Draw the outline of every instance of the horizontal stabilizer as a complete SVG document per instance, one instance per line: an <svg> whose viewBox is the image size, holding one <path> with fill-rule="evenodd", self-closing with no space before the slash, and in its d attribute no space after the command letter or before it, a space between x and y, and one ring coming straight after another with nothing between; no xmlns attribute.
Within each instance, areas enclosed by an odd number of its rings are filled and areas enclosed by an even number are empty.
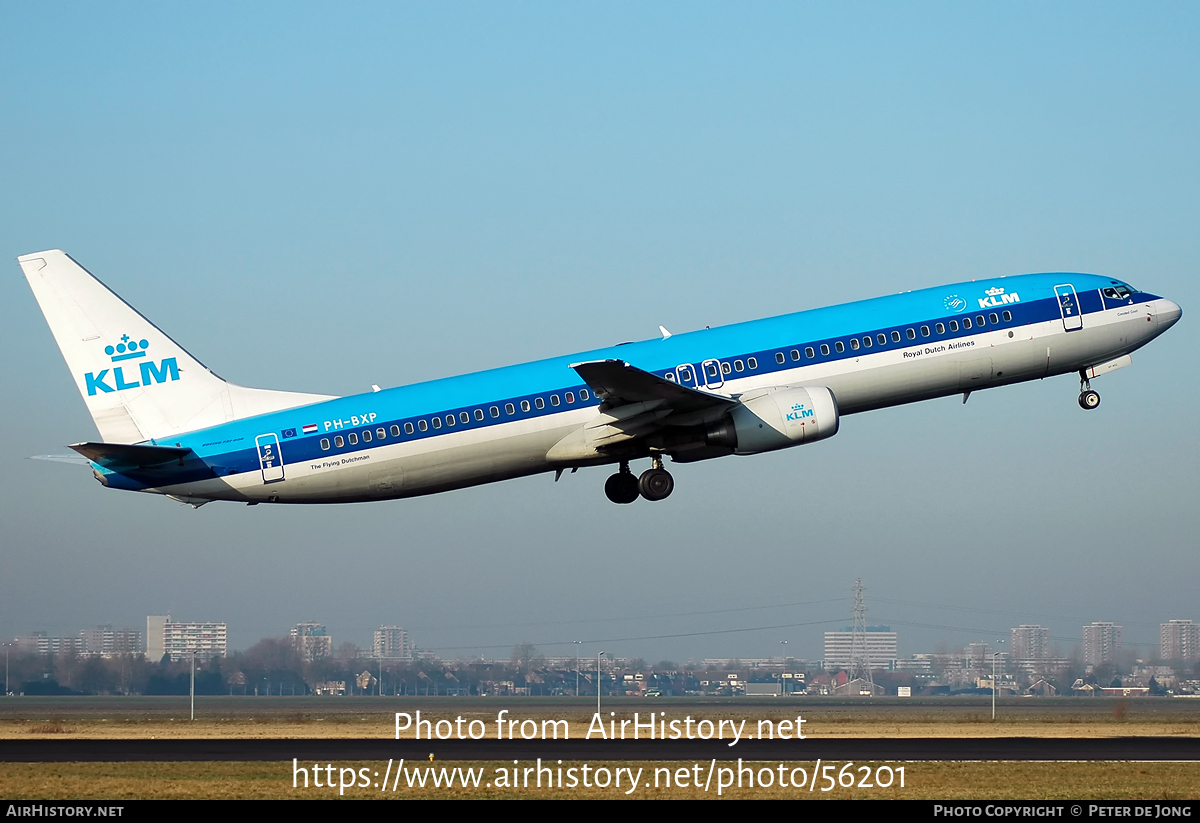
<svg viewBox="0 0 1200 823"><path fill-rule="evenodd" d="M597 395L611 407L656 400L661 401L675 413L699 411L720 407L731 407L737 403L729 398L681 385L663 378L619 360L604 360L572 364L572 367Z"/></svg>
<svg viewBox="0 0 1200 823"><path fill-rule="evenodd" d="M71 448L91 461L107 469L114 471L154 467L177 461L181 466L184 459L194 455L191 449L187 448L147 445L135 445L89 442L71 445Z"/></svg>

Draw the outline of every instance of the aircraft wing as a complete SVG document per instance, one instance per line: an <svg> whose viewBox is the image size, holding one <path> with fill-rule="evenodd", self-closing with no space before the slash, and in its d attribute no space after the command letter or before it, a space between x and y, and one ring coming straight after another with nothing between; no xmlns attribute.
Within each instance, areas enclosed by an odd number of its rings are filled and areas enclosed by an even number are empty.
<svg viewBox="0 0 1200 823"><path fill-rule="evenodd" d="M681 385L658 376L620 360L603 360L572 364L573 368L595 393L611 407L658 401L658 408L667 408L677 414L732 407L737 402L729 398Z"/></svg>
<svg viewBox="0 0 1200 823"><path fill-rule="evenodd" d="M177 461L181 466L183 460L190 456L195 456L190 448L185 448L149 445L137 445L87 442L68 446L89 460L107 469L115 471L150 468Z"/></svg>

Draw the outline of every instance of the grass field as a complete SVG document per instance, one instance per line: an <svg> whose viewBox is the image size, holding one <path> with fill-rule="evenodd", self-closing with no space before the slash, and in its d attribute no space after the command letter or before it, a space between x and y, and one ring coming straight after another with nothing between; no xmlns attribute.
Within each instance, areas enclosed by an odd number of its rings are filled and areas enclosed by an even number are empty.
<svg viewBox="0 0 1200 823"><path fill-rule="evenodd" d="M395 712L422 713L422 719L482 720L492 736L498 711L508 709L506 719L567 720L572 738L585 736L595 708L594 701L565 698L422 698L204 697L196 700L196 721L190 721L188 697L0 698L0 738L148 739L153 738L395 738ZM616 711L618 719L653 712L673 718L745 719L751 727L760 720L805 719L804 734L816 737L1051 737L1200 736L1200 700L1008 699L999 701L996 721L991 720L991 703L985 699L877 700L746 698L725 699L659 698L604 700L603 712ZM411 728L400 737L413 737Z"/></svg>
<svg viewBox="0 0 1200 823"><path fill-rule="evenodd" d="M573 738L585 735L595 702L568 698L419 698L205 697L196 700L197 720L190 721L187 697L0 698L0 739L290 738L395 738L394 713L421 711L423 719L482 719L492 735L497 712L507 709L509 719L568 720ZM617 712L617 718L665 712L669 718L744 719L752 723L805 717L804 733L811 738L1200 736L1200 701L1169 699L1116 700L1098 699L1001 699L995 722L987 699L875 700L805 698L716 699L605 699L603 713ZM1171 800L1200 798L1200 763L1127 763L914 762L883 764L905 770L903 789L896 778L891 787L840 786L825 792L826 780L810 791L814 763L787 763L791 781L805 769L805 787L760 786L722 789L720 798L835 798L1000 800L1009 799L1116 800L1121 799ZM340 797L338 788L293 788L293 764L268 762L133 762L125 763L6 763L0 766L0 796L7 799L270 798L312 799ZM662 782L692 763L594 762L590 768L643 770L639 788L627 796L629 771L620 786L551 788L496 786L500 769L512 770L511 762L423 762L405 768L481 769L478 786L407 787L408 771L397 789L347 788L346 798L716 798L719 772L706 790ZM335 782L340 769L368 769L369 782L380 782L387 763L333 763ZM758 776L765 767L778 774L778 762L753 764ZM722 763L714 768L736 768L736 764Z"/></svg>
<svg viewBox="0 0 1200 823"><path fill-rule="evenodd" d="M507 761L419 764L423 767L484 769L479 788L445 787L407 788L403 779L397 791L362 788L348 788L343 796L337 788L293 788L293 763L94 763L6 764L0 774L0 796L8 800L163 799L318 799L557 798L561 799L638 798L718 798L716 778L708 790L664 785L666 768L673 775L692 763L629 762L596 764L610 768L641 769L642 786L627 795L628 780L619 787L529 788L486 787L500 768L512 771L512 763ZM905 787L896 782L889 788L841 788L823 792L821 780L815 789L747 786L722 789L721 798L1006 800L1175 800L1200 798L1200 763L971 763L888 763L905 768ZM336 766L381 773L386 764L352 762ZM810 777L814 763L791 763L787 769L804 768ZM778 764L746 764L766 768ZM581 765L567 762L562 769ZM737 764L722 764L734 770Z"/></svg>

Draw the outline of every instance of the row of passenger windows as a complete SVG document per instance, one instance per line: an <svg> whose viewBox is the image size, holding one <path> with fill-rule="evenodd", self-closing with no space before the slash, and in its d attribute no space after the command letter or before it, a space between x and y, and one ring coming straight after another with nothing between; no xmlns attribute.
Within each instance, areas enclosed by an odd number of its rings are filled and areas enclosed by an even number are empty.
<svg viewBox="0 0 1200 823"><path fill-rule="evenodd" d="M887 334L866 335L861 338L851 338L847 341L836 341L832 344L820 344L818 348L822 356L828 356L832 352L845 353L847 345L854 351L887 345L889 341L899 343L905 339L916 340L918 336L925 338L932 336L930 326L923 325L918 328L906 328L903 333L899 330L894 330ZM986 315L980 314L976 316L935 323L933 327L938 335L968 330L1013 321L1012 311L1005 310L1000 314L993 312ZM758 369L757 359L752 356L745 359L736 359L731 362L711 360L703 362L702 369L709 385L718 375L718 366L722 375ZM696 381L696 370L691 364L683 364L673 371L665 372L664 377L671 382L692 383ZM810 346L803 350L804 358L815 359L818 350ZM787 356L783 351L774 353L777 364L786 364ZM802 359L800 349L792 349L789 354L792 361L798 362Z"/></svg>
<svg viewBox="0 0 1200 823"><path fill-rule="evenodd" d="M411 435L418 431L439 430L443 428L443 421L446 428L454 427L457 423L468 424L472 418L480 422L486 420L483 408L476 408L471 412L463 411L458 413L432 417L403 424L403 434ZM385 440L389 435L394 438L401 437L401 425L394 424L389 427L379 427L374 430L365 429L360 432L349 432L344 435L334 435L331 442L330 438L321 438L320 443L321 450L357 445L361 442L368 443L374 440ZM549 405L556 408L564 403L569 405L576 402L575 392L567 391L561 397L557 394L549 395ZM540 410L546 408L546 398L537 397L531 402L523 399L519 404L521 412L529 412L533 407ZM504 415L511 416L516 414L517 406L512 402L504 404ZM492 418L501 418L500 406L490 406L487 413ZM587 389L581 389L578 393L578 399L581 403L591 398Z"/></svg>
<svg viewBox="0 0 1200 823"><path fill-rule="evenodd" d="M980 314L973 319L968 315L960 320L951 320L946 323L938 322L934 324L934 331L940 336L948 331L953 333L963 330L986 327L990 321L993 326L1002 323L1001 316L993 312L986 315ZM868 349L875 345L886 346L889 340L889 334L879 333L874 336L866 335L861 338L850 338L848 343L851 350ZM894 343L900 343L905 339L916 340L918 336L918 329L906 328L902 336L901 330L890 331L890 340ZM842 354L846 349L846 342L836 340L831 350ZM930 326L923 325L919 327L919 337L926 338L931 336ZM819 349L821 356L828 356L831 352L830 344L820 344ZM813 347L805 347L804 356L810 359L815 358L816 352ZM790 353L792 361L799 361L801 357L799 349L793 349ZM1002 312L1003 322L1011 322L1012 317L1011 311L1006 310ZM786 358L783 352L776 352L776 363L783 364Z"/></svg>

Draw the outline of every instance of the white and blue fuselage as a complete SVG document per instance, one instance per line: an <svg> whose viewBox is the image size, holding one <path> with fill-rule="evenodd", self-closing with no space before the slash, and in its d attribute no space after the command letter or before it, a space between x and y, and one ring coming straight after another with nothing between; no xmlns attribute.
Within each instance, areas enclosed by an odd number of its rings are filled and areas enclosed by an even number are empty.
<svg viewBox="0 0 1200 823"><path fill-rule="evenodd" d="M556 460L551 450L602 412L597 392L571 366L576 363L617 360L679 384L733 399L766 388L824 386L832 392L841 415L1084 370L1118 360L1160 334L1181 315L1175 304L1108 278L1079 274L1040 274L958 284L645 341L322 402L240 420L149 443L189 448L199 459L189 472L171 472L169 485L154 471L96 469L109 487L165 493L190 499L293 503L344 502L420 495L542 472L666 453L686 462L690 452L721 451L701 438L672 447L670 423L591 455ZM686 420L679 430L701 426Z"/></svg>

